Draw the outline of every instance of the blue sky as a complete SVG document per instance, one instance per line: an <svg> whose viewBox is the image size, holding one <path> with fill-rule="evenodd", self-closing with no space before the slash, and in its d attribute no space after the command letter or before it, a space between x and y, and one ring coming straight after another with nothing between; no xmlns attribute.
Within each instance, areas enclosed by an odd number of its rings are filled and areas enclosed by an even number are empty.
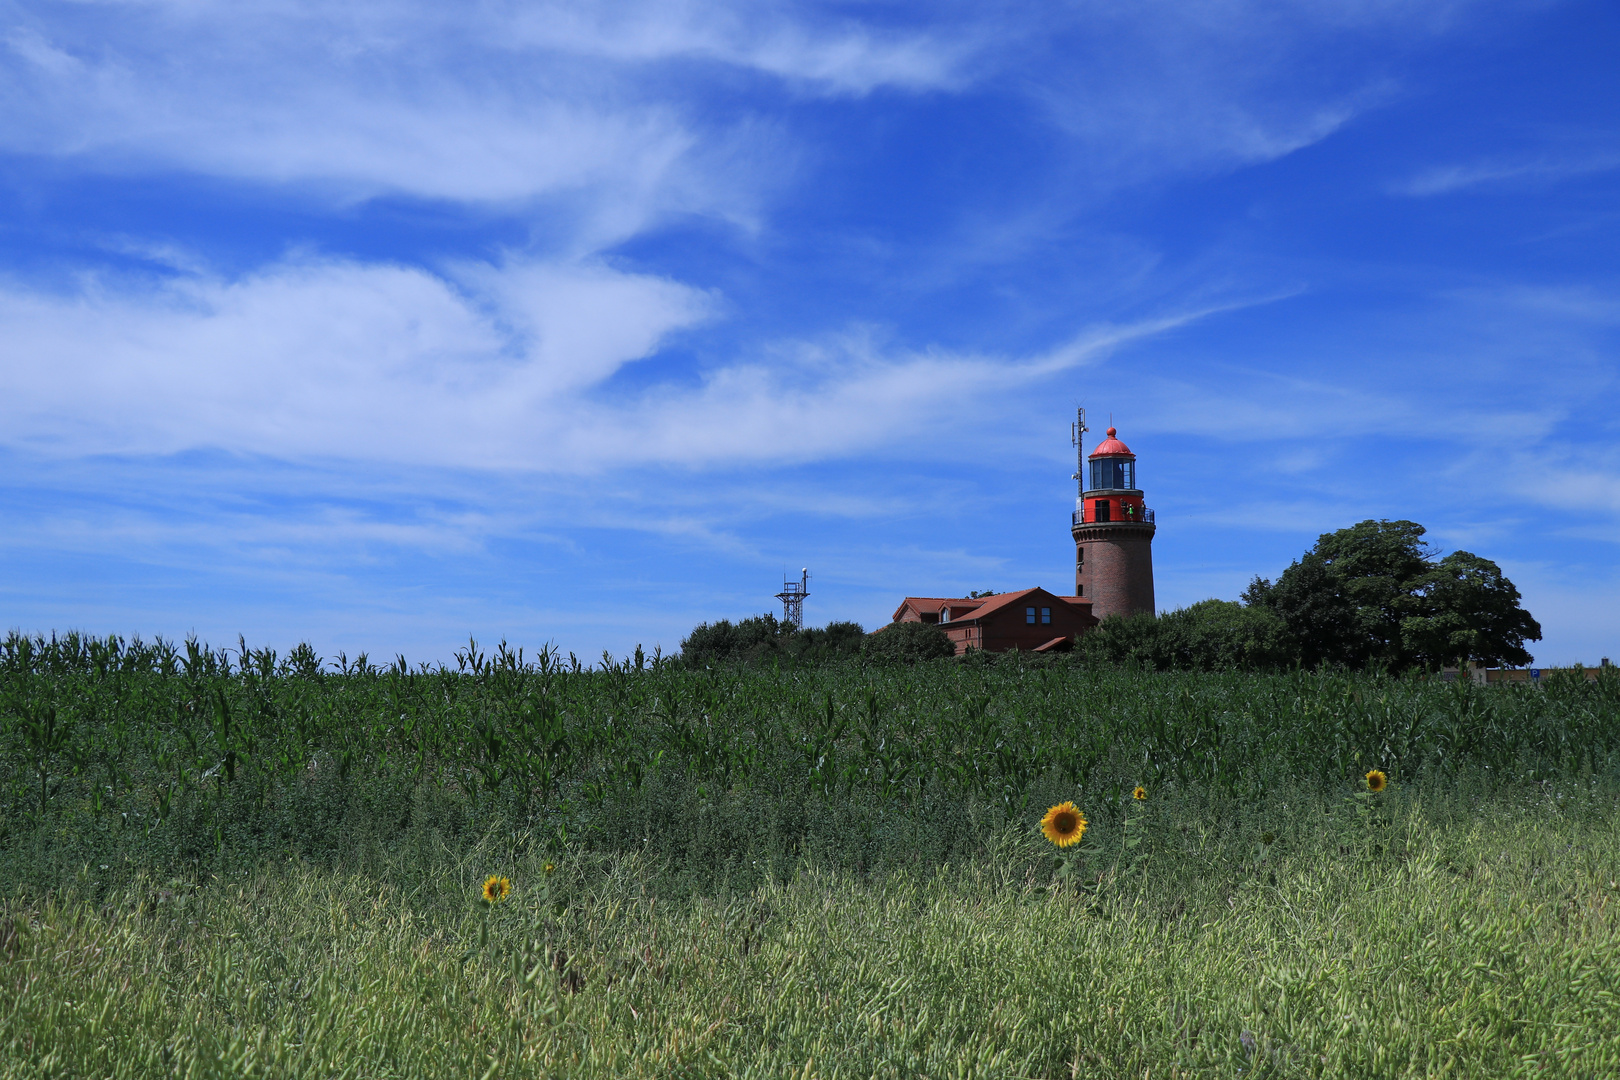
<svg viewBox="0 0 1620 1080"><path fill-rule="evenodd" d="M1324 532L1371 516L1419 520L1442 550L1465 548L1501 563L1546 631L1538 663L1620 655L1620 8L1601 2L1145 0L1141 3L469 3L148 0L0 3L0 621L18 629L154 635L439 660L469 636L594 655L677 644L696 622L771 610L784 573L812 568L808 621L884 622L901 596L1072 584L1070 417L1083 403L1098 432L1112 414L1158 515L1156 584L1161 607L1238 594L1254 573L1273 576Z"/></svg>

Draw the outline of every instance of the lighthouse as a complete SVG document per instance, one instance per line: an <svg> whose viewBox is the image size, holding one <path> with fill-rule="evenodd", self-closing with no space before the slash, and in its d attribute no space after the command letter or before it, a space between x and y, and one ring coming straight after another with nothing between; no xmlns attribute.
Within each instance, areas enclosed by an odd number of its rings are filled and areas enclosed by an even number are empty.
<svg viewBox="0 0 1620 1080"><path fill-rule="evenodd" d="M1117 436L1116 428L1109 426L1105 438L1087 458L1081 459L1076 477L1080 490L1072 520L1072 535L1076 545L1076 595L1091 602L1092 614L1100 620L1114 614L1155 613L1151 545L1155 531L1154 512L1146 507L1136 471L1136 457ZM1075 443L1084 453L1080 440L1086 430L1083 409L1075 429Z"/></svg>

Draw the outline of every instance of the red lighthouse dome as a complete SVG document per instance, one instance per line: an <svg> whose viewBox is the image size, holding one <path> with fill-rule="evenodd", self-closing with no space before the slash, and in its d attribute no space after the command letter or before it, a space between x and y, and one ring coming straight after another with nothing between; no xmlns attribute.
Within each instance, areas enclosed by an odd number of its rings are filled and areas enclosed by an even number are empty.
<svg viewBox="0 0 1620 1080"><path fill-rule="evenodd" d="M1134 459L1134 455L1124 443L1117 438L1117 429L1111 426L1106 431L1107 438L1097 446L1090 457L1095 458L1107 456L1127 456Z"/></svg>

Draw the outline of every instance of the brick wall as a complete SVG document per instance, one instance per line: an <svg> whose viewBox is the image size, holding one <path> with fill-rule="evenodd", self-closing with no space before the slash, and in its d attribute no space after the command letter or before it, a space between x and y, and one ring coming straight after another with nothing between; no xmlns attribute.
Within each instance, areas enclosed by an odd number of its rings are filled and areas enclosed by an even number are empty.
<svg viewBox="0 0 1620 1080"><path fill-rule="evenodd" d="M1092 603L1092 614L1100 620L1110 615L1155 611L1151 548L1154 525L1116 524L1083 524L1073 530L1078 549L1084 548L1084 559L1077 561L1076 593Z"/></svg>

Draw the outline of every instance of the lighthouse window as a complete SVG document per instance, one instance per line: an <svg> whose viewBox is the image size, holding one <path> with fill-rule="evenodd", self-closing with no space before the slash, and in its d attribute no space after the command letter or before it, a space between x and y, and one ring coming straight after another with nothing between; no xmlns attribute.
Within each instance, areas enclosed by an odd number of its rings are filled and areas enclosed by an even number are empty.
<svg viewBox="0 0 1620 1080"><path fill-rule="evenodd" d="M1111 520L1110 509L1110 503L1106 500L1097 500L1095 504L1095 515L1094 520L1097 522L1108 522Z"/></svg>

